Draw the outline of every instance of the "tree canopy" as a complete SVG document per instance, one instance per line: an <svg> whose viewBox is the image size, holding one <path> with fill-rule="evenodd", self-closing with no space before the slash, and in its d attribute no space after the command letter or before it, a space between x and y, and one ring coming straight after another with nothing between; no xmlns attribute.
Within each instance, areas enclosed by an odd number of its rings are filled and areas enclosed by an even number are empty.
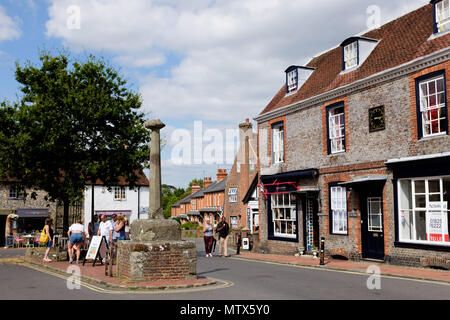
<svg viewBox="0 0 450 320"><path fill-rule="evenodd" d="M119 177L124 177L131 187L135 187L138 177L149 157L149 133L145 127L145 114L139 111L142 105L141 96L128 88L126 82L115 69L103 60L90 56L82 61L72 61L64 53L54 57L48 53L40 53L40 66L34 66L29 63L22 67L17 62L15 76L20 85L21 96L16 103L3 102L0 106L0 149L0 175L18 178L25 187L43 190L47 192L51 201L60 201L64 203L64 231L68 228L66 218L69 203L81 199L87 183L101 180L107 188L117 184Z"/></svg>

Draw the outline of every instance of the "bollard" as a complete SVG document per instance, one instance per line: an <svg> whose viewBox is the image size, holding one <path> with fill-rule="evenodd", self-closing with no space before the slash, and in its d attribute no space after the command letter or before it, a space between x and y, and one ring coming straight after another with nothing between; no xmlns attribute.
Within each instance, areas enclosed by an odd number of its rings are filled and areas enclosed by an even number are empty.
<svg viewBox="0 0 450 320"><path fill-rule="evenodd" d="M321 239L320 256L320 265L325 265L324 260L324 255L325 243L325 239L323 236Z"/></svg>

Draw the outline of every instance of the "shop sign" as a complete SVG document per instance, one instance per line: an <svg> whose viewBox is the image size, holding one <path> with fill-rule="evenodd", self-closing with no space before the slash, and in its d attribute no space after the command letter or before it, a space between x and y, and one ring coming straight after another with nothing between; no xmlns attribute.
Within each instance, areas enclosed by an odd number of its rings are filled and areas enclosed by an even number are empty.
<svg viewBox="0 0 450 320"><path fill-rule="evenodd" d="M104 236L94 236L91 241L90 244L85 260L89 260L91 259L95 260L98 255L100 250L103 251L107 248L101 248L102 243L104 247L106 247L106 240L104 240Z"/></svg>
<svg viewBox="0 0 450 320"><path fill-rule="evenodd" d="M428 211L426 215L427 237L428 241L439 242L446 241L444 242L449 242L448 225L447 202L429 202Z"/></svg>

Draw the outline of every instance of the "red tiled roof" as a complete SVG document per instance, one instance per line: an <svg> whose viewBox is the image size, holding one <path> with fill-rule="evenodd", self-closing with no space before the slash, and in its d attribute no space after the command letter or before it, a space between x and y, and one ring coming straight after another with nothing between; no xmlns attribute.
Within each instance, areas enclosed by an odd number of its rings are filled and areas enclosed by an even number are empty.
<svg viewBox="0 0 450 320"><path fill-rule="evenodd" d="M138 177L138 179L136 183L137 186L149 186L149 181L143 173L137 173ZM125 177L118 177L119 181L117 184L119 186L127 186L128 184ZM99 179L97 179L95 183L95 185L102 185L105 183ZM89 185L91 184L91 181L87 181L86 184Z"/></svg>
<svg viewBox="0 0 450 320"><path fill-rule="evenodd" d="M429 41L429 37L433 34L433 27L434 21L432 4L428 4L374 30L368 32L362 36L380 41L377 46L364 63L358 69L341 75L342 67L342 50L340 46L312 59L307 66L316 69L304 85L294 94L286 97L286 89L285 84L261 113L260 115L264 114L343 86L419 58L448 47L450 42L450 33Z"/></svg>

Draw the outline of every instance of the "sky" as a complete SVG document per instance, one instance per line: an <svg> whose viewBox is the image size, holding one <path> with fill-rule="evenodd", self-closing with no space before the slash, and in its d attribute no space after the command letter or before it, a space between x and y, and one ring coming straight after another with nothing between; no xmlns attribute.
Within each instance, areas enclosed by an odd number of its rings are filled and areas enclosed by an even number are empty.
<svg viewBox="0 0 450 320"><path fill-rule="evenodd" d="M28 62L38 64L40 50L48 50L56 54L64 49L76 58L91 54L107 59L127 80L131 89L142 94L143 110L149 118L159 118L167 125L162 131L164 142L162 157L162 183L184 188L194 178L215 177L217 169L231 169L232 156L237 149L237 142L231 134L245 118L252 121L256 131L256 124L253 120L265 107L284 84L286 67L293 65L305 65L315 56L338 45L348 37L368 31L375 24L388 22L428 3L428 0L314 0L69 0L0 0L0 100L16 101L19 90L14 77L15 63L22 65ZM176 161L181 156L185 161Z"/></svg>

